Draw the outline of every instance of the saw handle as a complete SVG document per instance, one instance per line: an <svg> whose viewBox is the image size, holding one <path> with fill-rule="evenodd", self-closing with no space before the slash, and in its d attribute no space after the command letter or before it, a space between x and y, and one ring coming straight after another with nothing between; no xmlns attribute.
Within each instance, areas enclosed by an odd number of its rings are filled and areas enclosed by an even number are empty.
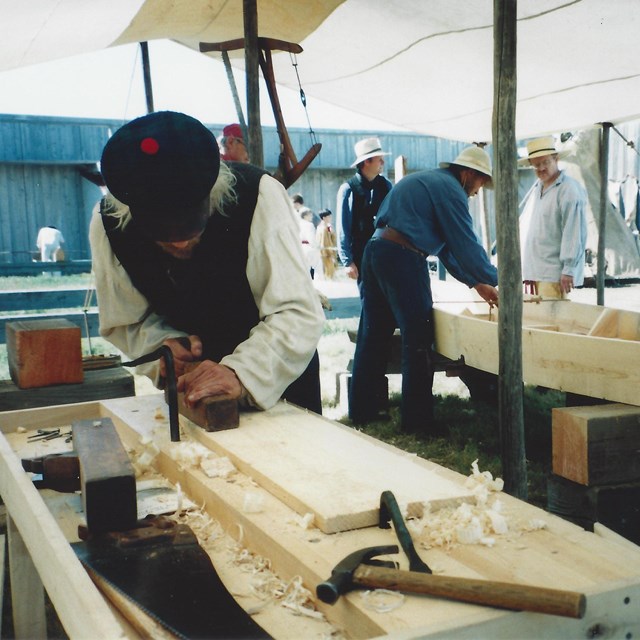
<svg viewBox="0 0 640 640"><path fill-rule="evenodd" d="M370 566L362 564L354 571L352 584L371 589L382 588L410 593L417 593L447 598L459 601L508 609L536 612L574 618L583 618L586 607L586 598L583 593L517 584L428 574Z"/></svg>

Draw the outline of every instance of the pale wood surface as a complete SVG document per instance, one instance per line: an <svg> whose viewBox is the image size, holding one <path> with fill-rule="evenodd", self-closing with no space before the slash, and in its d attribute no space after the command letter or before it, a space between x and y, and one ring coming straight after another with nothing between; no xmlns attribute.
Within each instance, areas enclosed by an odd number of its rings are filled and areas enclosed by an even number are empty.
<svg viewBox="0 0 640 640"><path fill-rule="evenodd" d="M428 550L419 545L419 553L436 574L494 580L586 592L588 609L584 620L572 620L539 614L522 614L424 596L406 596L401 607L387 614L369 610L360 593L349 594L333 606L318 604L319 608L334 626L346 631L347 637L364 638L398 634L402 637L457 637L514 637L514 629L520 637L554 638L585 637L586 630L594 627L623 629L635 635L640 633L640 611L621 602L627 593L636 603L640 584L640 552L623 548L545 512L502 494L503 512L514 520L544 519L545 529L526 532L514 530L512 534L497 538L493 547L478 545L457 545L448 550L439 546ZM205 505L206 511L219 521L224 530L252 552L268 558L273 569L284 581L299 576L311 592L318 583L326 579L337 562L355 550L366 546L396 544L394 531L370 527L327 535L316 528L304 528L297 513L261 485L261 480L237 472L229 478L209 478L196 463L190 464L179 455L191 443L170 443L166 406L159 395L136 399L109 400L93 404L97 414L112 418L126 447L144 450L151 442L160 449L153 466L167 479L178 484L195 503ZM316 620L302 620L306 632L295 626L296 616L285 615L273 606L257 614L256 620L276 638L296 640L302 637L314 637ZM39 419L51 421L44 408L12 415L13 423L31 423L35 429ZM302 424L310 420L319 431L331 422L286 405L285 416L292 411ZM424 460L425 468L437 469L441 477L463 487L466 478ZM355 442L376 442L351 430L351 455L357 458L361 450ZM202 429L182 420L183 437L204 433ZM246 495L258 496L262 508L255 510L246 508ZM39 557L35 564L39 571L48 570L49 561ZM237 573L228 578L233 593L239 590ZM394 470L404 467L410 456L398 456ZM43 535L43 549L51 555L50 540ZM3 452L0 470L14 454ZM8 429L4 414L0 414L0 427ZM74 516L74 507L68 507L65 518ZM240 428L230 433L242 432L245 427L243 413ZM220 569L226 572L230 563L220 562ZM405 568L406 560L400 553L397 558ZM73 608L83 607L73 596ZM87 412L87 406L80 404L79 413ZM248 599L241 595L238 600L244 606ZM268 432L271 420L261 425ZM377 443L383 449L394 450L390 446ZM210 444L209 436L198 441ZM30 511L37 508L28 501ZM70 415L59 414L61 421ZM274 439L279 430L274 426Z"/></svg>
<svg viewBox="0 0 640 640"><path fill-rule="evenodd" d="M243 414L242 429L213 433L193 432L198 439L221 455L229 457L236 466L301 515L313 513L315 526L328 533L377 525L380 495L385 490L392 490L400 504L418 507L424 503L434 505L451 504L454 500L470 499L470 491L441 476L436 469L425 468L416 457L402 452L381 447L378 442L354 437L354 430L283 403L269 411Z"/></svg>
<svg viewBox="0 0 640 640"><path fill-rule="evenodd" d="M637 365L640 360L640 314L630 311L616 311L617 325L617 337L599 337L587 335L602 315L602 308L592 305L563 301L524 304L522 338L523 380L527 383L633 405L640 405L640 369ZM499 370L499 363L497 309L488 314L487 304L477 302L443 303L434 306L434 322L436 351L454 360L463 355L468 366L496 374ZM542 326L553 329L545 331Z"/></svg>
<svg viewBox="0 0 640 640"><path fill-rule="evenodd" d="M594 406L553 408L552 413L552 452L553 470L555 474L583 485L589 486L634 481L640 479L640 460L636 452L640 449L640 407L615 403Z"/></svg>
<svg viewBox="0 0 640 640"><path fill-rule="evenodd" d="M18 530L30 557L67 633L72 637L85 637L89 629L94 638L123 638L122 629L95 588L57 525L56 521L22 468L18 459L4 436L0 436L0 494ZM11 598L31 598L31 590L17 589ZM59 415L69 415L70 411L66 408ZM3 412L2 416L2 423L7 416ZM5 422L4 428L11 429Z"/></svg>
<svg viewBox="0 0 640 640"><path fill-rule="evenodd" d="M6 537L5 535L0 535L0 611L3 611L4 593L5 575L6 547L5 543Z"/></svg>
<svg viewBox="0 0 640 640"><path fill-rule="evenodd" d="M43 585L29 553L19 532L14 523L12 518L8 518L7 527L11 584L12 591L11 595L14 633L16 638L36 639L43 639L47 636Z"/></svg>

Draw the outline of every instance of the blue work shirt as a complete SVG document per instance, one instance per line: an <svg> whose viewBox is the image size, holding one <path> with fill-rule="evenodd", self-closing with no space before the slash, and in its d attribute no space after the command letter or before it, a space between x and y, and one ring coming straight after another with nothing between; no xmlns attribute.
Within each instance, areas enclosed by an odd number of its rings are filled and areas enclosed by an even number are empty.
<svg viewBox="0 0 640 640"><path fill-rule="evenodd" d="M497 270L492 264L474 232L468 204L468 196L453 173L446 169L425 170L408 175L395 185L383 202L379 210L376 223L377 227L389 226L407 236L418 249L441 260L447 269L455 278L471 287L479 283L497 286Z"/></svg>

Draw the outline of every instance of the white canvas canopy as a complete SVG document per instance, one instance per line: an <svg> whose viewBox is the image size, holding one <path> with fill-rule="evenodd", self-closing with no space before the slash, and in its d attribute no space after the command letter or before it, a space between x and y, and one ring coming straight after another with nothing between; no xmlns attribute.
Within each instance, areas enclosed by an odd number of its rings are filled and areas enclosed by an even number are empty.
<svg viewBox="0 0 640 640"><path fill-rule="evenodd" d="M493 95L493 0L257 0L259 35L300 44L304 50L298 61L307 95L412 131L463 141L490 141ZM518 75L517 138L525 138L547 133L587 128L603 120L615 123L640 117L640 57L636 48L640 28L640 9L637 0L518 0ZM197 50L200 42L220 42L243 37L242 2L225 0L0 0L0 71L134 42L171 38ZM296 89L297 81L289 53L274 53L274 65L277 82ZM240 68L245 63L240 50L231 61Z"/></svg>

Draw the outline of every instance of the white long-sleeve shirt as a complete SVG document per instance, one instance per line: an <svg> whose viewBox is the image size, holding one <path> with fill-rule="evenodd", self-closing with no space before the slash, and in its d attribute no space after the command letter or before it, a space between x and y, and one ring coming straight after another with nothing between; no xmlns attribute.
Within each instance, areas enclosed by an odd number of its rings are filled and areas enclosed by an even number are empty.
<svg viewBox="0 0 640 640"><path fill-rule="evenodd" d="M298 223L287 193L277 181L268 175L260 179L259 192L250 231L246 273L261 321L251 330L250 336L219 362L234 370L256 406L265 410L274 405L288 386L302 374L316 349L324 324L324 318L318 294L314 288L301 249ZM187 335L172 327L151 309L147 300L134 286L112 250L99 213L94 213L90 227L90 238L100 319L100 334L133 359L157 349L165 339ZM155 365L142 371L154 380L157 373Z"/></svg>
<svg viewBox="0 0 640 640"><path fill-rule="evenodd" d="M574 286L582 286L584 279L584 269L587 232L586 205L586 193L578 182L561 171L554 184L542 191L542 184L539 180L531 190L523 211L523 221L528 228L523 228L522 279L546 282L559 282L562 275L572 276Z"/></svg>

